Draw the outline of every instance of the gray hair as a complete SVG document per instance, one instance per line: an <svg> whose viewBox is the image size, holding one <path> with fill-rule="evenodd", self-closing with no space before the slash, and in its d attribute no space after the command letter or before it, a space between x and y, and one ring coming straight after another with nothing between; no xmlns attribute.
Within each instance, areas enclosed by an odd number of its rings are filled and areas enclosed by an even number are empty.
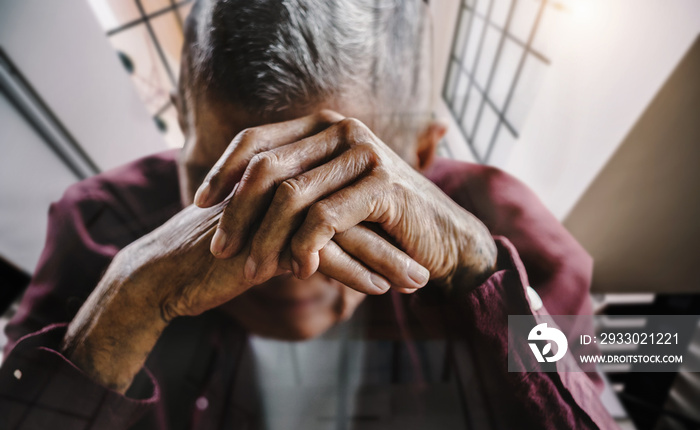
<svg viewBox="0 0 700 430"><path fill-rule="evenodd" d="M425 96L428 64L425 33L428 21L424 0L199 0L188 20L185 54L189 63L190 82L208 95L222 100L235 100L254 112L265 113L279 112L292 107L310 106L329 97L342 97L348 90L363 91L369 101L384 111L404 110Z"/></svg>

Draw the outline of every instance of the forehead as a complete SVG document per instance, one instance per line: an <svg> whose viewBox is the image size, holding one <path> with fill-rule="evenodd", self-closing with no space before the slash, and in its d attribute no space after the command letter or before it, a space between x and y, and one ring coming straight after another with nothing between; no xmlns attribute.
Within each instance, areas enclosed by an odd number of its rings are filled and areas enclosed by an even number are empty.
<svg viewBox="0 0 700 430"><path fill-rule="evenodd" d="M266 114L261 114L253 112L240 103L222 102L203 100L191 105L192 109L189 113L189 124L183 158L191 174L203 177L219 158L237 134L245 129L288 120L311 114L322 109L330 109L348 117L356 118L369 127L377 137L403 157L410 156L410 150L426 122L430 120L431 114L428 110L398 112L389 110L379 111L376 103L372 103L359 91L355 93L350 92L343 98L328 99L310 106L290 108L283 111Z"/></svg>
<svg viewBox="0 0 700 430"><path fill-rule="evenodd" d="M372 119L360 105L349 100L327 100L305 107L292 107L283 111L263 114L250 111L241 104L237 103L228 103L202 100L194 104L190 122L191 134L188 138L188 145L192 146L198 156L206 160L217 159L237 134L245 129L288 120L311 114L322 109L331 109L344 115L358 118L369 126Z"/></svg>

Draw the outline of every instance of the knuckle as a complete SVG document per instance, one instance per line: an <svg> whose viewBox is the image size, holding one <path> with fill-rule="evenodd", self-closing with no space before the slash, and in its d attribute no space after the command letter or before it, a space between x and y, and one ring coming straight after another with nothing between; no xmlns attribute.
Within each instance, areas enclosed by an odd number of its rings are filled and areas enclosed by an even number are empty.
<svg viewBox="0 0 700 430"><path fill-rule="evenodd" d="M278 162L278 157L272 152L268 151L266 152L259 153L252 157L250 162L250 166L251 172L254 172L255 176L263 175L267 175L271 173L275 168Z"/></svg>
<svg viewBox="0 0 700 430"><path fill-rule="evenodd" d="M252 128L247 128L239 132L234 139L239 145L249 145L256 141L256 140L260 138L260 130L255 127L250 127Z"/></svg>
<svg viewBox="0 0 700 430"><path fill-rule="evenodd" d="M323 228L334 228L336 224L337 217L334 210L324 201L313 204L309 210L308 217L311 221L313 225Z"/></svg>
<svg viewBox="0 0 700 430"><path fill-rule="evenodd" d="M318 202L312 206L309 210L309 218L316 224L330 224L331 218L330 210L328 209L328 205L322 202Z"/></svg>
<svg viewBox="0 0 700 430"><path fill-rule="evenodd" d="M380 160L376 160L378 161L373 165L374 169L373 168L372 174L376 179L378 184L382 184L391 183L393 178L392 175L392 171L385 166Z"/></svg>
<svg viewBox="0 0 700 430"><path fill-rule="evenodd" d="M297 178L291 178L282 182L275 193L275 199L276 203L282 206L293 206L300 200L301 200L304 194L304 187L301 180Z"/></svg>
<svg viewBox="0 0 700 430"><path fill-rule="evenodd" d="M316 121L322 123L330 125L342 120L344 117L340 114L332 110L328 109L323 109L316 113Z"/></svg>
<svg viewBox="0 0 700 430"><path fill-rule="evenodd" d="M379 165L381 160L378 152L376 147L371 142L367 141L361 141L359 142L354 142L352 150L358 160L362 162L363 164L367 164L371 166L375 166Z"/></svg>
<svg viewBox="0 0 700 430"><path fill-rule="evenodd" d="M367 127L359 120L355 118L347 117L338 122L337 125L346 136L351 136L362 131Z"/></svg>
<svg viewBox="0 0 700 430"><path fill-rule="evenodd" d="M337 123L340 129L341 134L346 140L351 147L365 147L374 151L377 152L374 136L370 129L364 123L357 119L353 118L346 118Z"/></svg>
<svg viewBox="0 0 700 430"><path fill-rule="evenodd" d="M337 217L333 213L322 201L311 206L307 215L307 218L299 234L294 235L291 244L291 248L292 252L295 257L302 257L311 252L321 251L314 248L316 240L315 239L318 235L332 237L336 231L335 226Z"/></svg>
<svg viewBox="0 0 700 430"><path fill-rule="evenodd" d="M411 189L404 183L400 181L393 181L388 184L389 186L387 192L395 196L399 196L401 198L407 199L407 198L411 193Z"/></svg>

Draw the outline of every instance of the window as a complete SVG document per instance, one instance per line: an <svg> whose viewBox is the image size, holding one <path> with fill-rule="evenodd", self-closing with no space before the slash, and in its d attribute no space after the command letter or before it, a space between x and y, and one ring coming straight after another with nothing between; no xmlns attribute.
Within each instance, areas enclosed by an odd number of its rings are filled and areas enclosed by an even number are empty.
<svg viewBox="0 0 700 430"><path fill-rule="evenodd" d="M505 158L516 141L543 76L550 61L545 55L551 32L552 11L560 6L548 4L548 0L462 0L458 13L456 29L443 88L443 97L475 159L481 163L496 164ZM442 152L450 152L448 147Z"/></svg>
<svg viewBox="0 0 700 430"><path fill-rule="evenodd" d="M123 64L129 73L140 97L169 146L174 147L182 146L184 140L178 126L176 110L170 100L170 92L175 90L179 72L180 56L183 40L183 22L193 4L192 0L88 0Z"/></svg>

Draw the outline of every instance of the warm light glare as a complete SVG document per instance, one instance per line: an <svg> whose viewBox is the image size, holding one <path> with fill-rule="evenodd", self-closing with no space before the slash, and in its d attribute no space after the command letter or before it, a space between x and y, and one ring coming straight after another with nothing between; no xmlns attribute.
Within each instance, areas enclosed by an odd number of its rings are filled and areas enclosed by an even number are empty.
<svg viewBox="0 0 700 430"><path fill-rule="evenodd" d="M570 12L574 20L579 21L589 21L594 15L594 0L564 0L554 3L554 6Z"/></svg>

